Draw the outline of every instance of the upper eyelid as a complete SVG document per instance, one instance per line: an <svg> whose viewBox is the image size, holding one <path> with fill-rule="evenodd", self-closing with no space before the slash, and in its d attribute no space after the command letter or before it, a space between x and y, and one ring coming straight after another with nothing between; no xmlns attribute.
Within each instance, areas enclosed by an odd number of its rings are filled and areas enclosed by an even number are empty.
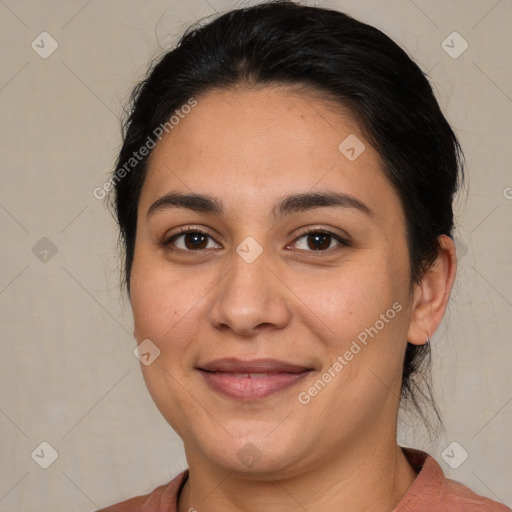
<svg viewBox="0 0 512 512"><path fill-rule="evenodd" d="M310 227L301 228L298 233L295 237L295 239L311 233L318 233L316 232L330 234L331 236L336 237L342 240L347 240L351 237L345 232L340 233L336 233L333 229L313 226L308 226Z"/></svg>

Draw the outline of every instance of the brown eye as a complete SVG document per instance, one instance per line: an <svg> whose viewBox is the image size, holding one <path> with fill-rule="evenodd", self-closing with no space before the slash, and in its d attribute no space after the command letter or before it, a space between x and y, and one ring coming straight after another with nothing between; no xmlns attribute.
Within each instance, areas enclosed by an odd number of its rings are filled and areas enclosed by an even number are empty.
<svg viewBox="0 0 512 512"><path fill-rule="evenodd" d="M220 245L215 242L209 234L198 230L188 230L180 233L169 238L165 243L166 246L171 246L176 249L190 252L191 251L197 251L212 248L220 248Z"/></svg>
<svg viewBox="0 0 512 512"><path fill-rule="evenodd" d="M317 231L306 232L296 239L294 244L297 249L308 251L326 251L334 247L348 245L344 240L330 232L322 231L317 230Z"/></svg>
<svg viewBox="0 0 512 512"><path fill-rule="evenodd" d="M313 250L321 250L328 249L331 244L332 238L330 235L323 233L318 233L316 234L311 234L307 236L308 247Z"/></svg>

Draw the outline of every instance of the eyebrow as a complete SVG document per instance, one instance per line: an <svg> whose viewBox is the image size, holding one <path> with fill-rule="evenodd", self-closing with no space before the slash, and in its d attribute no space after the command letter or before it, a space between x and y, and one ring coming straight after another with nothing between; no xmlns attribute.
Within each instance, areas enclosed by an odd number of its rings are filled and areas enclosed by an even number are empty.
<svg viewBox="0 0 512 512"><path fill-rule="evenodd" d="M372 210L364 203L353 196L343 193L325 192L327 193L306 193L286 196L279 201L273 208L272 215L275 219L280 219L289 214L306 211L321 207L338 207L357 210L369 216L373 215ZM156 212L166 210L170 208L184 208L203 213L211 213L221 217L224 215L224 209L222 203L219 199L208 195L192 193L188 194L177 192L171 192L156 200L149 208L147 214L148 218Z"/></svg>

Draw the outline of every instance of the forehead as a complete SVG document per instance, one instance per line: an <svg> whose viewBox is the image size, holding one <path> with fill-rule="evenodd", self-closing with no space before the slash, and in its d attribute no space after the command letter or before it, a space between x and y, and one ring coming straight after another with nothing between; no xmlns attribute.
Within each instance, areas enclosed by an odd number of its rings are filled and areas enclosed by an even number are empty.
<svg viewBox="0 0 512 512"><path fill-rule="evenodd" d="M250 199L254 204L274 203L276 198L285 194L330 189L366 198L375 207L398 204L396 195L383 172L380 156L364 137L361 128L348 111L330 101L285 88L240 89L233 90L213 90L196 98L198 104L174 126L153 151L149 163L147 176L141 197L141 206L146 206L170 190L180 189L184 192L206 193L231 200L240 205Z"/></svg>

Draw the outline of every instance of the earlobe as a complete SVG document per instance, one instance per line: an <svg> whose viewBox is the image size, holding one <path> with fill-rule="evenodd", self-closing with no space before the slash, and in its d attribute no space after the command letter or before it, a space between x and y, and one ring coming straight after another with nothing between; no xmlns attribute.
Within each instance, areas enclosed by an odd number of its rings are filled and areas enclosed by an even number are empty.
<svg viewBox="0 0 512 512"><path fill-rule="evenodd" d="M444 234L438 238L440 247L436 261L426 270L422 279L415 289L411 322L409 327L408 338L409 343L416 345L422 345L429 342L431 337L438 327L445 313L456 273L456 256L455 245L452 239Z"/></svg>

